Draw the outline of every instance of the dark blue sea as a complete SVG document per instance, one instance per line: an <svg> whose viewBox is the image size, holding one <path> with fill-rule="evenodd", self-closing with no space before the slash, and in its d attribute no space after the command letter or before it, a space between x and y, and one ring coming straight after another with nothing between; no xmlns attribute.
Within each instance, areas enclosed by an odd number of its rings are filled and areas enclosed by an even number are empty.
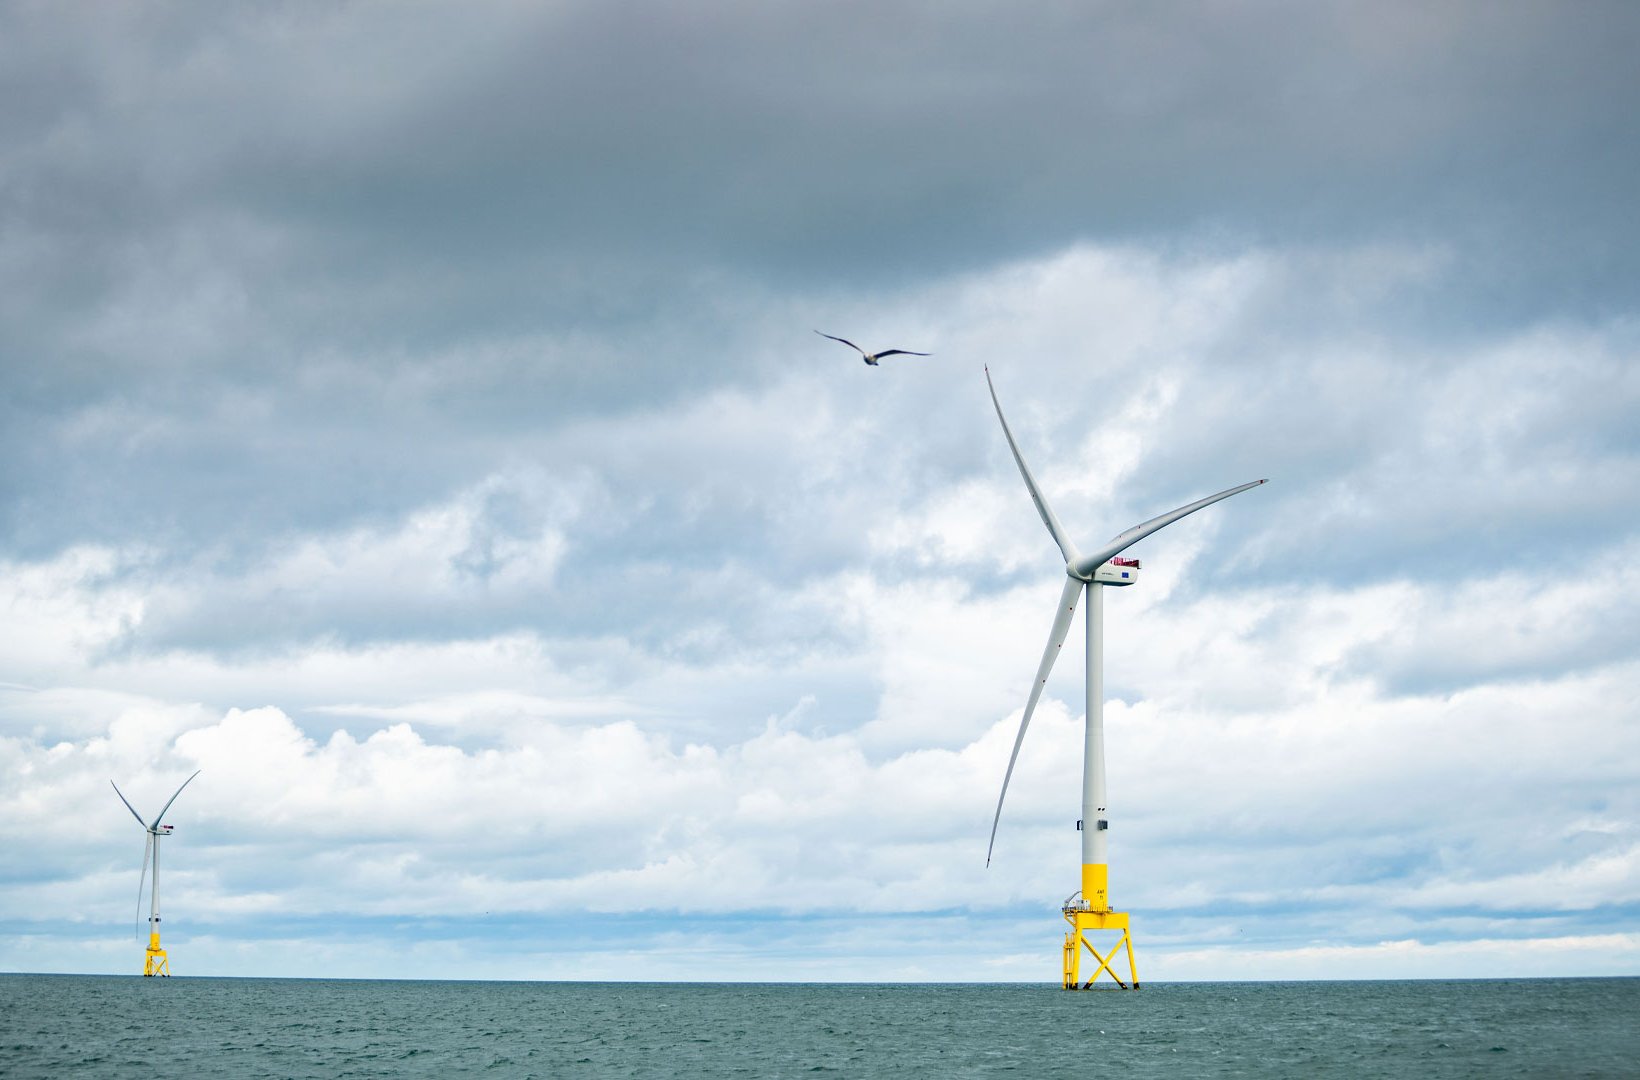
<svg viewBox="0 0 1640 1080"><path fill-rule="evenodd" d="M1610 1077L1640 1077L1640 979L1152 984L1137 992L1066 993L1053 986L1011 985L497 983L0 975L0 1076L8 1077L707 1077L969 1077L1003 1075L1043 1077Z"/></svg>

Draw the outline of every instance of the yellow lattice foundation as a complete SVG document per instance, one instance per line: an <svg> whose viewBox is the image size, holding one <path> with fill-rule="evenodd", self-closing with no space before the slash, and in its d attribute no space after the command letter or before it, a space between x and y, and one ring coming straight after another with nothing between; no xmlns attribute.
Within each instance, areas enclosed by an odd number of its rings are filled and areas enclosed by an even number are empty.
<svg viewBox="0 0 1640 1080"><path fill-rule="evenodd" d="M1107 867L1102 864L1083 864L1083 890L1062 908L1065 919L1071 928L1065 939L1062 952L1062 987L1067 990L1090 990L1102 974L1108 974L1117 987L1123 989L1138 989L1140 985L1135 963L1127 913L1108 910ZM1087 937L1091 933L1115 932L1119 935L1104 953ZM1113 965L1120 951L1125 949L1130 980L1125 982L1119 978ZM1092 974L1084 981L1080 977L1081 959L1083 947L1091 954L1095 962Z"/></svg>
<svg viewBox="0 0 1640 1080"><path fill-rule="evenodd" d="M143 976L169 976L167 955L161 946L158 933L152 933L150 939L146 953Z"/></svg>

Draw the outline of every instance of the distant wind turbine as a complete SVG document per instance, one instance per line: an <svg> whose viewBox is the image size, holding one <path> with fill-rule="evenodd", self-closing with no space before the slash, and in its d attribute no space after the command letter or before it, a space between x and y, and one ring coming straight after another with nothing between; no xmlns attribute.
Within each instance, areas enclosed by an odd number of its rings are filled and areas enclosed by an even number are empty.
<svg viewBox="0 0 1640 1080"><path fill-rule="evenodd" d="M816 330L815 332L821 336L847 345L859 352L867 365L878 366L879 360L887 356L898 355L929 356L933 354L900 349L888 349L873 353L868 353L852 342L842 338L827 334Z"/></svg>
<svg viewBox="0 0 1640 1080"><path fill-rule="evenodd" d="M1021 719L996 808L986 859L989 866L1007 789L1028 725L1066 636L1081 592L1087 590L1085 716L1082 818L1077 824L1082 833L1082 888L1064 903L1063 915L1071 927L1063 947L1063 988L1089 989L1102 971L1126 988L1111 966L1118 948L1125 946L1132 988L1139 986L1126 913L1111 911L1108 899L1106 778L1103 745L1102 586L1125 586L1137 583L1139 560L1115 558L1127 548L1195 511L1266 482L1261 479L1230 488L1151 519L1125 531L1085 556L1067 535L1042 494L1005 419L987 368L986 378L1006 440L1038 512L1064 558L1067 578L1049 637ZM1103 955L1083 936L1089 930L1120 930L1121 938ZM1085 985L1079 981L1080 950L1085 946L1099 964Z"/></svg>
<svg viewBox="0 0 1640 1080"><path fill-rule="evenodd" d="M151 823L145 822L111 780L117 795L144 829L146 834L142 876L147 876L151 865L152 871L151 880L150 931L143 976L169 976L168 959L160 943L160 918L158 876L160 839L171 834L174 827L160 824L164 816L185 787L200 773L197 769L177 790ZM138 905L140 911L143 877L139 877Z"/></svg>

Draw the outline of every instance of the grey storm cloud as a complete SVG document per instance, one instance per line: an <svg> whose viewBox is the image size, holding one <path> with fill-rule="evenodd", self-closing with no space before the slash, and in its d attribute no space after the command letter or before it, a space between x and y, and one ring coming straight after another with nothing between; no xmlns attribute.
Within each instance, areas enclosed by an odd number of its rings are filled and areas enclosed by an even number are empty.
<svg viewBox="0 0 1640 1080"><path fill-rule="evenodd" d="M27 551L51 551L66 517L94 533L163 529L126 496L166 501L137 463L232 515L169 523L228 534L281 508L297 528L410 506L459 482L492 435L670 399L767 371L768 321L746 318L757 298L796 288L815 310L1087 241L1204 245L1400 242L1446 249L1454 267L1385 318L1439 325L1445 308L1510 319L1624 304L1636 291L1634 226L1627 207L1636 149L1629 54L1640 17L1621 4L1408 7L1034 5L1029 13L995 6L722 5L614 4L401 10L357 4L302 16L280 6L136 5L110 11L23 4L4 11L7 112L0 144L0 331L8 476L4 534ZM352 493L325 482L339 471L359 475ZM67 485L85 496L69 509L52 494Z"/></svg>
<svg viewBox="0 0 1640 1080"><path fill-rule="evenodd" d="M368 4L299 19L286 9L151 5L110 14L42 6L11 9L6 208L40 288L78 282L68 319L153 272L209 274L229 258L249 301L323 341L389 325L413 346L464 335L476 317L501 334L534 330L543 318L619 322L658 300L636 296L701 265L790 280L871 287L1093 240L1172 236L1218 226L1268 241L1438 233L1452 238L1494 289L1550 307L1634 284L1633 226L1624 212L1637 152L1633 120L1609 103L1629 97L1636 82L1626 58L1640 19L1624 4L1391 6L1042 4L1026 12L989 4L944 5L936 16L911 5L614 4L426 8L389 20ZM330 300L346 284L347 310Z"/></svg>

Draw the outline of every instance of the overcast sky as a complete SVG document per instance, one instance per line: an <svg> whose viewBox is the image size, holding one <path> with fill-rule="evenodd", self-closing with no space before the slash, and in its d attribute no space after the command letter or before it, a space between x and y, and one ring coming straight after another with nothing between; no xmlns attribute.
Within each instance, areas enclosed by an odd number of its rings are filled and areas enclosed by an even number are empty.
<svg viewBox="0 0 1640 1080"><path fill-rule="evenodd" d="M1640 8L1628 3L639 3L567 0L550 4L0 4L0 920L0 971L136 972L140 831L107 782L151 815L193 770L204 770L166 818L163 938L177 974L468 978L1057 980L1062 900L1078 886L1082 666L1078 623L1025 744L989 870L984 849L1004 765L1064 577L991 412L984 364L1052 506L1084 548L1197 496L1263 476L1271 481L1141 543L1144 581L1106 598L1111 885L1146 980L1640 973L1640 81ZM878 347L932 351L870 367L814 329Z"/></svg>

